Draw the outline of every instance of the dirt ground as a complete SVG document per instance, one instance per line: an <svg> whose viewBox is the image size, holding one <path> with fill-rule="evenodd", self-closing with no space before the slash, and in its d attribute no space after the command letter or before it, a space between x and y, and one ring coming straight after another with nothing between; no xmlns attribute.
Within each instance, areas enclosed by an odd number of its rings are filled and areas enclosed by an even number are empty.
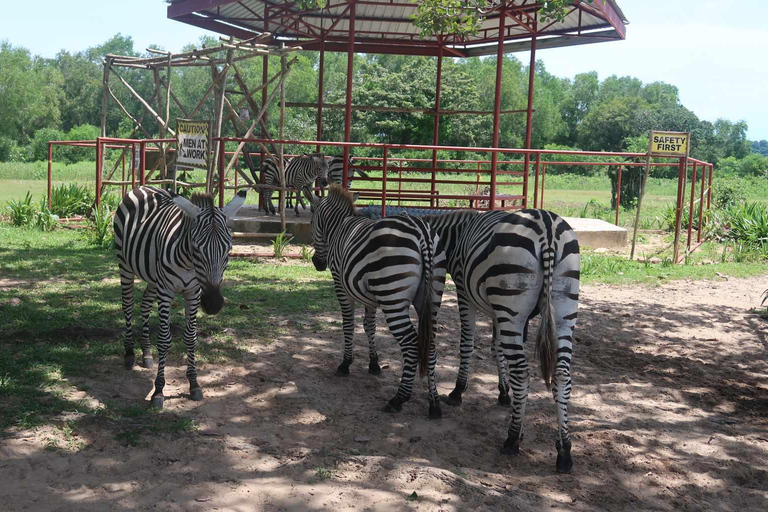
<svg viewBox="0 0 768 512"><path fill-rule="evenodd" d="M768 323L749 312L768 285L768 276L751 279L669 283L656 288L583 286L573 368L574 387L570 408L575 468L571 475L554 474L556 421L552 399L539 378L533 378L520 456L513 458L500 454L510 411L497 405L496 374L489 352L489 323L481 318L471 381L461 408L443 407L443 420L427 420L426 382L418 383L413 398L397 416L378 411L394 393L400 374L400 352L381 323L378 340L384 372L378 378L367 373L367 343L360 325L356 335L356 360L347 379L332 376L341 356L341 335L337 315L328 315L329 328L308 335L297 331L267 346L253 343L237 364L203 366L199 373L207 397L202 404L185 399L187 385L181 360L173 361L167 372L166 413L192 419L199 428L192 433L143 435L135 447L117 441L109 420L80 422L68 448L45 450L53 427L16 432L0 442L0 509L5 510L275 510L700 510L733 511L768 510ZM117 357L89 378L72 383L88 391L71 390L72 396L96 403L111 400L142 405L151 391L153 372L141 369L125 373ZM452 390L458 359L459 324L455 296L449 294L441 313L439 383L442 394Z"/></svg>

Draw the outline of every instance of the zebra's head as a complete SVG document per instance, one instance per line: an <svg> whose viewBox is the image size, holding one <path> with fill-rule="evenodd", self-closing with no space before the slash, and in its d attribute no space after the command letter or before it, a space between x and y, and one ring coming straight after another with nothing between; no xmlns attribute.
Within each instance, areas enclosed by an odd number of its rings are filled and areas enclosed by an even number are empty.
<svg viewBox="0 0 768 512"><path fill-rule="evenodd" d="M310 156L312 160L314 166L317 171L317 176L321 187L327 187L329 182L328 179L329 171L329 167L328 162L322 153L314 153Z"/></svg>
<svg viewBox="0 0 768 512"><path fill-rule="evenodd" d="M314 198L314 209L311 222L314 252L312 260L316 270L323 271L327 268L328 252L328 246L330 234L347 216L359 215L354 206L355 196L336 184L331 184L328 195L324 198Z"/></svg>
<svg viewBox="0 0 768 512"><path fill-rule="evenodd" d="M219 312L223 306L224 301L221 291L221 285L232 245L232 234L226 223L246 201L246 191L242 190L223 208L214 207L212 195L204 194L193 194L190 201L181 196L175 196L173 201L192 222L189 234L192 252L192 258L197 279L201 289L201 305L204 312L213 315Z"/></svg>

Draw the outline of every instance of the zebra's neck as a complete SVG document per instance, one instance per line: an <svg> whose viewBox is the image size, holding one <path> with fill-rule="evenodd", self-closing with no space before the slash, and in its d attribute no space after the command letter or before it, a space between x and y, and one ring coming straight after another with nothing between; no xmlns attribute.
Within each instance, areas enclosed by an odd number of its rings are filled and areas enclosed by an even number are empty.
<svg viewBox="0 0 768 512"><path fill-rule="evenodd" d="M327 228L327 239L329 246L329 264L333 263L336 257L342 255L344 243L352 236L357 236L356 231L363 227L373 224L375 221L361 216L351 215L342 218L337 222Z"/></svg>

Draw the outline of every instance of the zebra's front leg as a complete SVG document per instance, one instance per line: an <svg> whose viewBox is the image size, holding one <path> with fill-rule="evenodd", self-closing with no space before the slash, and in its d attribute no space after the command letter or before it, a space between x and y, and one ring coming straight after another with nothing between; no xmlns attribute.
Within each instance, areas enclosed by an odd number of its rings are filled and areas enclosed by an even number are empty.
<svg viewBox="0 0 768 512"><path fill-rule="evenodd" d="M143 354L142 366L145 368L152 368L154 364L153 358L151 352L151 345L149 333L149 316L154 305L157 294L157 289L156 284L148 283L140 304L142 319L142 323L141 346Z"/></svg>
<svg viewBox="0 0 768 512"><path fill-rule="evenodd" d="M158 302L159 317L158 354L158 366L157 375L155 381L155 389L151 399L151 407L158 409L162 409L164 404L163 390L165 385L165 380L164 373L167 355L171 345L170 322L170 313L172 297L167 297L160 292Z"/></svg>
<svg viewBox="0 0 768 512"><path fill-rule="evenodd" d="M368 338L369 348L369 374L378 375L382 372L378 362L378 357L375 340L376 328L376 308L366 306L364 320L364 329Z"/></svg>
<svg viewBox="0 0 768 512"><path fill-rule="evenodd" d="M403 359L403 370L400 385L396 394L383 409L384 412L394 413L402 411L402 404L408 401L412 394L412 389L418 361L417 333L410 318L410 302L404 302L399 304L394 304L383 310L390 331L399 343Z"/></svg>
<svg viewBox="0 0 768 512"><path fill-rule="evenodd" d="M459 371L457 377L455 388L448 396L445 401L448 405L455 406L461 405L462 401L462 395L466 390L468 386L468 377L470 368L470 364L474 348L474 337L476 321L476 307L470 303L463 291L458 291L458 284L457 291L458 304L461 322L460 361Z"/></svg>
<svg viewBox="0 0 768 512"><path fill-rule="evenodd" d="M184 341L187 352L187 368L186 375L188 379L190 388L190 398L195 401L199 401L203 400L203 392L197 381L196 364L196 359L195 352L197 343L196 324L196 315L198 311L200 303L200 287L195 288L184 292L186 324L184 332Z"/></svg>
<svg viewBox="0 0 768 512"><path fill-rule="evenodd" d="M503 338L515 335L520 335L520 333L506 330L500 327L500 322L494 320L494 332L492 342L492 353L495 359L497 367L497 371L499 379L498 386L499 393L498 400L499 405L504 406L509 406L512 402L509 393L508 370L507 358L505 355L505 346ZM508 326L509 322L503 325ZM519 345L522 347L522 340Z"/></svg>
<svg viewBox="0 0 768 512"><path fill-rule="evenodd" d="M342 363L337 367L336 376L349 376L349 367L353 361L354 333L354 303L343 290L339 282L335 282L335 289L342 313L343 331L344 341L343 358Z"/></svg>
<svg viewBox="0 0 768 512"><path fill-rule="evenodd" d="M129 370L133 368L135 362L133 333L132 326L132 317L134 306L134 275L121 267L120 271L121 285L122 307L125 318L124 347L125 351L124 358L124 367Z"/></svg>

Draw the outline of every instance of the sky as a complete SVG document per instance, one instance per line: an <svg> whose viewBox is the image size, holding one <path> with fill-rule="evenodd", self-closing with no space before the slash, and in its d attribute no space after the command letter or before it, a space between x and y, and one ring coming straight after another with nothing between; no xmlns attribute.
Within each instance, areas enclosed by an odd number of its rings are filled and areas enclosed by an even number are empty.
<svg viewBox="0 0 768 512"><path fill-rule="evenodd" d="M712 121L722 117L733 121L744 120L749 124L748 138L752 140L768 139L768 67L766 57L768 50L768 0L677 0L666 2L643 0L617 0L629 21L626 41L544 50L537 53L537 59L543 60L548 71L558 76L571 77L581 72L597 71L601 80L611 75L639 77L643 82L663 81L678 86L682 103L700 118ZM141 50L151 45L175 52L211 32L166 19L166 2L159 0L133 0L129 2L114 0L39 0L34 2L6 1L0 13L0 38L30 49L34 54L52 58L61 48L73 52L100 44L119 32L133 37L136 49ZM515 54L526 64L529 59L529 53Z"/></svg>

